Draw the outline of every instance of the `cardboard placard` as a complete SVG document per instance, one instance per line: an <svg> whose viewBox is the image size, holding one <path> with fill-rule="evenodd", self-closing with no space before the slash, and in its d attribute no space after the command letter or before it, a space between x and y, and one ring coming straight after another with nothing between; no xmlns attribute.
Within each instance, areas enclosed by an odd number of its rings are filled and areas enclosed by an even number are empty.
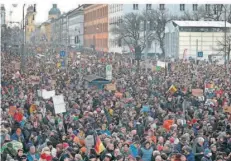
<svg viewBox="0 0 231 161"><path fill-rule="evenodd" d="M55 111L56 114L62 113L67 111L66 110L64 99L64 96L62 95L56 95L58 96L54 96L52 97L54 105Z"/></svg>
<svg viewBox="0 0 231 161"><path fill-rule="evenodd" d="M116 85L111 83L112 84L107 84L106 86L106 90L111 91L116 91Z"/></svg>
<svg viewBox="0 0 231 161"><path fill-rule="evenodd" d="M9 115L11 115L13 117L17 109L16 106L10 106L9 109Z"/></svg>
<svg viewBox="0 0 231 161"><path fill-rule="evenodd" d="M121 98L123 97L123 94L119 92L116 92L115 95L116 97Z"/></svg>
<svg viewBox="0 0 231 161"><path fill-rule="evenodd" d="M49 99L54 96L55 96L55 90L50 91L44 90L42 90L42 95L43 99Z"/></svg>
<svg viewBox="0 0 231 161"><path fill-rule="evenodd" d="M231 115L231 106L226 106L224 107L223 108L223 112L228 113L230 113Z"/></svg>
<svg viewBox="0 0 231 161"><path fill-rule="evenodd" d="M192 94L193 96L197 96L198 97L203 96L203 90L201 89L192 89Z"/></svg>

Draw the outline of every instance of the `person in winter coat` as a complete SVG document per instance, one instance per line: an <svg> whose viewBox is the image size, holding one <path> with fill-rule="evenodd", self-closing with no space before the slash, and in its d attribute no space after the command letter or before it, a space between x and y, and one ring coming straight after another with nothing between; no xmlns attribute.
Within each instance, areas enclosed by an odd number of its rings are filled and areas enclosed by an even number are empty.
<svg viewBox="0 0 231 161"><path fill-rule="evenodd" d="M137 157L139 154L139 145L136 141L135 143L131 144L129 149L130 149L131 154L133 157Z"/></svg>
<svg viewBox="0 0 231 161"><path fill-rule="evenodd" d="M151 146L150 142L146 142L145 145L145 147L142 147L141 150L141 155L140 155L143 161L151 161L152 157L153 149Z"/></svg>
<svg viewBox="0 0 231 161"><path fill-rule="evenodd" d="M184 146L182 149L182 153L183 153L187 160L188 161L195 161L195 157L193 153L191 148L188 146Z"/></svg>
<svg viewBox="0 0 231 161"><path fill-rule="evenodd" d="M24 143L25 140L21 130L20 128L17 128L16 132L11 136L11 140L14 140Z"/></svg>
<svg viewBox="0 0 231 161"><path fill-rule="evenodd" d="M31 146L30 149L29 154L27 156L28 161L38 161L40 157L40 156L37 152L36 154L35 147L36 146Z"/></svg>
<svg viewBox="0 0 231 161"><path fill-rule="evenodd" d="M201 161L202 156L203 158L204 151L203 142L204 144L204 139L201 137L199 137L195 148L195 161Z"/></svg>
<svg viewBox="0 0 231 161"><path fill-rule="evenodd" d="M16 157L15 156L15 160L20 161L28 161L26 156L23 154L23 150L21 149L19 149Z"/></svg>
<svg viewBox="0 0 231 161"><path fill-rule="evenodd" d="M204 155L201 160L202 161L212 161L211 157L212 155L211 151L209 149L205 149L204 154Z"/></svg>

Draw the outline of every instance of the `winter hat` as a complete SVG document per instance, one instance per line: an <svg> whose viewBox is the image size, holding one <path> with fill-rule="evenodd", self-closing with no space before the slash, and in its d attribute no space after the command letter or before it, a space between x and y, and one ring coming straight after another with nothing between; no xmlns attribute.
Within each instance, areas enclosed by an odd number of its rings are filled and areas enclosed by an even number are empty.
<svg viewBox="0 0 231 161"><path fill-rule="evenodd" d="M205 155L209 155L207 154L211 153L210 149L205 149L204 154Z"/></svg>

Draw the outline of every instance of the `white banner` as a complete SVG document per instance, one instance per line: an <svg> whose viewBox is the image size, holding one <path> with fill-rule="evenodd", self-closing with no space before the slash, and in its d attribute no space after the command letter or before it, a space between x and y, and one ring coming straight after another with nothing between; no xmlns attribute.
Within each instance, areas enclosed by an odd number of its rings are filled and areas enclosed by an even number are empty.
<svg viewBox="0 0 231 161"><path fill-rule="evenodd" d="M165 62L159 61L157 61L157 66L165 68Z"/></svg>
<svg viewBox="0 0 231 161"><path fill-rule="evenodd" d="M49 99L54 96L55 96L55 90L50 91L42 90L42 95L43 99Z"/></svg>
<svg viewBox="0 0 231 161"><path fill-rule="evenodd" d="M55 113L57 114L61 113L66 112L66 109L63 95L57 95L52 97L54 105Z"/></svg>
<svg viewBox="0 0 231 161"><path fill-rule="evenodd" d="M112 65L107 65L106 68L106 79L108 80L112 80Z"/></svg>

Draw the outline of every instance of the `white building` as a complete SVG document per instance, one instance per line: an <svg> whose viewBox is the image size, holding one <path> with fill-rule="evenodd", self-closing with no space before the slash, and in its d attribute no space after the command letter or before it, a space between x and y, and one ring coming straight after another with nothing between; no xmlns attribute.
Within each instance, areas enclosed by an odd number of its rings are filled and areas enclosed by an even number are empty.
<svg viewBox="0 0 231 161"><path fill-rule="evenodd" d="M197 50L199 52L203 52L203 58L199 58L202 59L208 59L208 55L219 54L225 54L216 50L216 49L220 48L218 45L218 41L222 41L224 40L224 36L225 22L223 21L173 21L169 23L168 23L165 30L166 35L165 36L165 48L166 56L172 56L179 59L193 57L191 58L196 58L197 54ZM230 33L231 29L231 24L227 22L226 25L227 29L227 33Z"/></svg>
<svg viewBox="0 0 231 161"><path fill-rule="evenodd" d="M83 38L84 31L83 27L84 21L83 6L79 6L79 7L75 9L68 13L68 25L69 41L69 45L76 48L79 48L83 46L84 39Z"/></svg>
<svg viewBox="0 0 231 161"><path fill-rule="evenodd" d="M109 31L108 36L109 34L108 44L109 48L109 52L122 53L130 52L130 49L124 44L120 42L116 42L115 39L115 35L113 35L110 31L111 27L112 29L114 24L115 26L125 14L133 12L136 13L140 13L144 11L145 10L156 9L163 10L167 10L169 14L179 16L183 15L186 11L190 13L193 13L193 11L197 11L200 5L196 4L112 4L110 5L109 6L108 12L109 24ZM148 53L161 53L161 50L159 46L158 42L154 42L147 48ZM209 4L204 4L205 10L210 10L213 6Z"/></svg>

